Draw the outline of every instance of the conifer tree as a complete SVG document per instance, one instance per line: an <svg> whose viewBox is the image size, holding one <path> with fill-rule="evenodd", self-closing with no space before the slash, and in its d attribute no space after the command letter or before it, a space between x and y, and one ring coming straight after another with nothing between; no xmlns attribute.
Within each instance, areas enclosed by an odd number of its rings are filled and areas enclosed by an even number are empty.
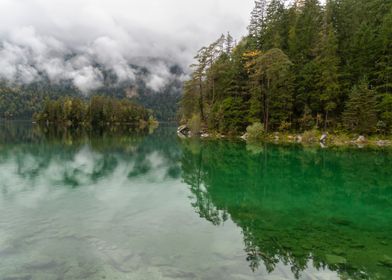
<svg viewBox="0 0 392 280"><path fill-rule="evenodd" d="M337 50L338 46L332 21L331 0L327 2L324 18L323 28L320 37L318 48L318 55L316 58L316 62L320 75L317 83L320 93L320 107L322 108L324 116L324 129L326 129L328 124L328 117L330 113L336 112L338 105L340 95L339 76L339 59L337 55Z"/></svg>
<svg viewBox="0 0 392 280"><path fill-rule="evenodd" d="M376 108L377 106L376 95L375 91L368 88L368 84L363 81L359 86L355 86L350 93L343 116L345 127L350 130L355 132L362 133L371 133L376 130L377 122L377 112Z"/></svg>
<svg viewBox="0 0 392 280"><path fill-rule="evenodd" d="M257 49L261 48L261 39L264 28L266 12L267 2L266 0L256 0L255 3L254 9L252 10L251 15L250 23L248 27L250 42L252 47Z"/></svg>

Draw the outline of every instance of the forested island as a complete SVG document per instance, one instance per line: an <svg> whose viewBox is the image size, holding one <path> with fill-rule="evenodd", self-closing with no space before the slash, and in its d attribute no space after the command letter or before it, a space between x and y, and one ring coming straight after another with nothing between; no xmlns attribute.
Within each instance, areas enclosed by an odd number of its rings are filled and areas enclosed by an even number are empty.
<svg viewBox="0 0 392 280"><path fill-rule="evenodd" d="M119 99L102 96L94 96L89 100L85 100L75 97L65 97L55 100L47 100L44 105L42 111L35 113L33 119L40 124L50 124L63 127L103 127L107 125L122 125L126 124L144 126L151 125L156 123L151 110L148 110L142 106L138 105L127 99Z"/></svg>
<svg viewBox="0 0 392 280"><path fill-rule="evenodd" d="M255 131L259 134L277 132L298 132L314 131L336 133L375 135L390 135L392 131L392 2L383 0L328 0L323 4L317 0L298 0L288 6L283 0L257 0L248 26L249 34L236 43L230 34L224 35L210 45L200 49L195 58L196 63L192 65L193 73L184 86L184 92L180 105L180 117L182 124L187 124L190 129L196 132L201 130L222 134L242 135L246 130Z"/></svg>

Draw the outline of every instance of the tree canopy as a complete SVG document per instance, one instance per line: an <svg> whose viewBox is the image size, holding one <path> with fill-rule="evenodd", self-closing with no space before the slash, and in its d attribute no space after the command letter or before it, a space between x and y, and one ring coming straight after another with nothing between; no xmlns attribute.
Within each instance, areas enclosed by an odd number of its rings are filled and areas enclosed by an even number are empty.
<svg viewBox="0 0 392 280"><path fill-rule="evenodd" d="M257 0L252 12L248 29L249 33L235 45L230 34L221 36L217 41L199 51L190 80L186 82L179 113L182 122L186 122L194 115L200 115L204 126L222 133L233 133L244 132L247 126L256 122L264 124L265 131L318 129L329 130L343 129L354 132L373 133L381 126L385 132L392 133L392 1L376 0L329 0L322 4L319 0L309 0L295 1L288 6L283 0ZM359 110L355 110L357 103L367 104Z"/></svg>

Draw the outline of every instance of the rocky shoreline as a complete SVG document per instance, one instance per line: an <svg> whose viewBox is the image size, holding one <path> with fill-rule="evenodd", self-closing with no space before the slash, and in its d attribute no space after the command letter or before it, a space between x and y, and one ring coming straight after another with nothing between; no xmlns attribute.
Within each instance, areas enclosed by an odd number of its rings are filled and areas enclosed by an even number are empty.
<svg viewBox="0 0 392 280"><path fill-rule="evenodd" d="M266 134L261 142L280 144L291 144L314 145L319 145L324 148L338 146L355 146L359 148L370 147L392 147L392 138L390 137L378 135L367 137L363 135L353 135L334 133L324 133L317 131L307 131L303 133L283 133L277 132ZM244 141L253 143L256 141L249 139L247 133L240 136L234 136L232 135L228 136L214 132L210 132L206 130L202 130L196 133L192 132L187 125L183 125L177 128L177 133L180 138L190 138L213 139L220 139L225 138L232 139L236 139L240 138Z"/></svg>

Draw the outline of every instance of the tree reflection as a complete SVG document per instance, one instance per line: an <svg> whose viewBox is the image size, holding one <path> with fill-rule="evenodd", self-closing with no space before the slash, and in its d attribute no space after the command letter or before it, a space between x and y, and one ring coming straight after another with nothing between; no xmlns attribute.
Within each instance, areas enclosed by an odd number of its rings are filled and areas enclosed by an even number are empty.
<svg viewBox="0 0 392 280"><path fill-rule="evenodd" d="M199 215L215 225L219 225L229 217L242 229L246 254L250 267L254 272L263 263L268 271L272 272L280 261L289 266L297 279L310 263L317 269L328 268L338 271L342 277L350 277L356 279L380 277L392 277L390 268L379 260L392 253L392 210L392 170L391 151L342 149L328 150L313 148L274 146L247 146L243 143L227 142L185 140L182 144L182 160L183 180L188 184L193 196L192 206Z"/></svg>
<svg viewBox="0 0 392 280"><path fill-rule="evenodd" d="M117 127L113 129L95 130L73 129L58 129L54 127L40 127L25 123L2 124L2 133L0 137L0 166L15 166L18 178L28 181L30 185L34 185L34 181L43 176L52 175L53 184L68 186L74 188L94 183L114 174L119 168L124 170L129 181L133 178L145 175L161 167L165 178L179 178L181 170L178 164L179 160L179 151L174 133L167 133L165 129L159 129L152 135L150 130L130 127ZM161 164L157 167L154 161L160 160Z"/></svg>

